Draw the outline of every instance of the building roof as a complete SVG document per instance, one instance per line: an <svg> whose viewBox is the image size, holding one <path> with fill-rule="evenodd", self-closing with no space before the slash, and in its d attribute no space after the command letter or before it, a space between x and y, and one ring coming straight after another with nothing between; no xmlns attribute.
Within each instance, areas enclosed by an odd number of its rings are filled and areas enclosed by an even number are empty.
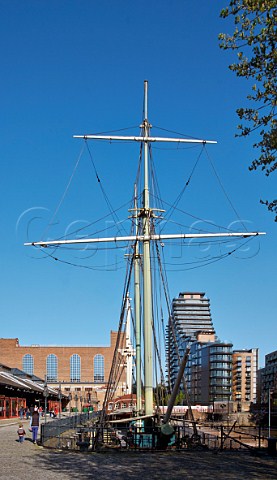
<svg viewBox="0 0 277 480"><path fill-rule="evenodd" d="M43 380L33 375L30 375L25 372L20 370L16 368L12 368L2 364L0 364L0 385L8 388L22 390L26 392L33 393L38 393L43 394L44 390L44 384ZM58 396L59 392L51 387L47 386L49 396Z"/></svg>

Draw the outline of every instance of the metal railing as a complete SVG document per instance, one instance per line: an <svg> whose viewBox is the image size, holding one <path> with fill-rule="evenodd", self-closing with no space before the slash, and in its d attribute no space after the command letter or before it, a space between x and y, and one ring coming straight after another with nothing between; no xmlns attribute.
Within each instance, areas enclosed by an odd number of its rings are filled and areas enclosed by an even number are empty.
<svg viewBox="0 0 277 480"><path fill-rule="evenodd" d="M190 424L178 426L174 426L174 432L171 436L167 437L161 434L159 427L140 428L133 428L131 432L125 427L120 430L110 427L101 427L93 425L91 421L95 415L86 413L56 420L42 426L41 431L41 442L43 446L50 448L54 448L83 451L108 450L115 449L126 450L131 449L136 451L155 450L168 450L172 449L177 450L199 449L204 448L212 450L221 450L225 449L242 450L256 450L267 447L267 439L263 436L261 431L252 432L245 428L233 429L232 432L224 426L220 425L212 429L203 427L195 434Z"/></svg>
<svg viewBox="0 0 277 480"><path fill-rule="evenodd" d="M96 415L92 412L86 412L84 413L76 414L69 416L55 419L51 421L45 423L41 423L40 438L41 445L45 445L48 440L55 438L59 438L64 432L73 431L85 424Z"/></svg>

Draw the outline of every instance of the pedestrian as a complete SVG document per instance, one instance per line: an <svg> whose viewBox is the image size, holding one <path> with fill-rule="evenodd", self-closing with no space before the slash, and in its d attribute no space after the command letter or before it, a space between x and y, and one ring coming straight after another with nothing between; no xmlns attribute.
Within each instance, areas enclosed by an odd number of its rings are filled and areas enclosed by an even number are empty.
<svg viewBox="0 0 277 480"><path fill-rule="evenodd" d="M133 447L134 445L134 437L132 427L130 427L128 431L126 436L127 440L126 442L126 446Z"/></svg>
<svg viewBox="0 0 277 480"><path fill-rule="evenodd" d="M33 443L35 444L37 443L37 439L39 426L39 413L37 407L35 407L32 416L31 420L32 438Z"/></svg>
<svg viewBox="0 0 277 480"><path fill-rule="evenodd" d="M19 442L19 443L23 443L25 438L26 433L24 429L22 424L19 424L19 427L17 431Z"/></svg>
<svg viewBox="0 0 277 480"><path fill-rule="evenodd" d="M24 414L24 409L23 405L21 405L19 410L20 420L23 420Z"/></svg>
<svg viewBox="0 0 277 480"><path fill-rule="evenodd" d="M27 421L28 420L30 416L30 411L29 407L27 407L25 413Z"/></svg>

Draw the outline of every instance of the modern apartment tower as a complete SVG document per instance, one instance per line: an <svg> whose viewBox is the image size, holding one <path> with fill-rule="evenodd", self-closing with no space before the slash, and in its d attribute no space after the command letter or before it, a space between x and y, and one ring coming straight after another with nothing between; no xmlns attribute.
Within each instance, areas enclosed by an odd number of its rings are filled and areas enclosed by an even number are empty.
<svg viewBox="0 0 277 480"><path fill-rule="evenodd" d="M191 349L185 371L187 386L191 404L214 405L218 401L221 405L224 401L227 408L231 399L232 369L232 344L221 342L216 336L211 316L209 299L205 297L205 293L199 292L184 292L179 294L179 298L174 298L172 302L172 308L169 320L167 334L167 355L168 381L171 387L174 385L179 368L180 357L182 358L188 345Z"/></svg>
<svg viewBox="0 0 277 480"><path fill-rule="evenodd" d="M210 310L210 303L209 299L205 297L205 293L195 292L181 292L178 297L173 299L172 304L171 315L169 319L167 337L167 363L169 384L173 387L179 368L179 361L176 346L181 357L183 356L188 342L192 342L196 340L201 331L209 335L213 342L215 337L215 332L212 321Z"/></svg>
<svg viewBox="0 0 277 480"><path fill-rule="evenodd" d="M210 303L209 299L205 297L205 293L198 293L185 292L179 293L179 297L173 299L172 306L172 314L174 318L174 322L178 330L182 332L182 336L196 339L197 332L202 331L208 332L211 334L215 334L210 311Z"/></svg>

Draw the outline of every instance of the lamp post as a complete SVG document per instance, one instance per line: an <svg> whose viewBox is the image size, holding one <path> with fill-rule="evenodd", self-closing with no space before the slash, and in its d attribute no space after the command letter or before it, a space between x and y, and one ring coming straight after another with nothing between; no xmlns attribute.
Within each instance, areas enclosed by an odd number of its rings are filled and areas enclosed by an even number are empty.
<svg viewBox="0 0 277 480"><path fill-rule="evenodd" d="M91 395L89 391L88 393L88 400L87 398L88 402L88 420L89 418L91 407Z"/></svg>
<svg viewBox="0 0 277 480"><path fill-rule="evenodd" d="M59 382L58 396L59 400L59 420L61 417L61 399L62 395L61 390L61 383Z"/></svg>
<svg viewBox="0 0 277 480"><path fill-rule="evenodd" d="M70 392L68 396L69 402L69 416L71 416L71 405L72 395Z"/></svg>
<svg viewBox="0 0 277 480"><path fill-rule="evenodd" d="M270 439L271 433L271 390L269 386L268 395L268 436Z"/></svg>
<svg viewBox="0 0 277 480"><path fill-rule="evenodd" d="M83 398L81 394L80 398L81 408L81 414L82 412L82 406Z"/></svg>
<svg viewBox="0 0 277 480"><path fill-rule="evenodd" d="M212 411L212 420L214 423L215 415L215 397L213 397L213 402L212 406L213 410Z"/></svg>
<svg viewBox="0 0 277 480"><path fill-rule="evenodd" d="M47 405L48 391L47 382L47 378L45 374L45 378L43 394L45 399L45 402L44 414L45 424L47 420L46 421Z"/></svg>

